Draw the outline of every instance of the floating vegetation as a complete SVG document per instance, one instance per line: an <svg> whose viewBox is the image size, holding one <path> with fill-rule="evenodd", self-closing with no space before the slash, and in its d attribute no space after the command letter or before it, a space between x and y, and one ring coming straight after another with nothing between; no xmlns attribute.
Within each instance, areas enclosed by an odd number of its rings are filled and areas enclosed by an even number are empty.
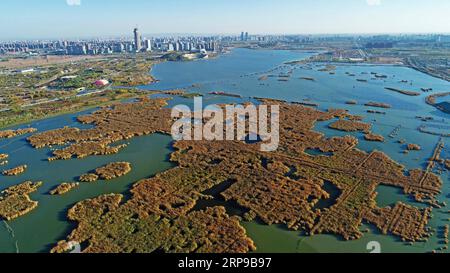
<svg viewBox="0 0 450 273"><path fill-rule="evenodd" d="M186 253L190 252L209 253L245 253L256 249L255 244L245 235L245 229L241 227L237 217L229 217L223 207L209 208L203 211L196 211L174 219L162 217L154 214L149 214L133 200L121 205L123 195L112 194L81 202L69 210L68 216L70 220L79 222L78 228L72 232L67 241L61 241L50 251L60 253L70 250L71 242L84 243L88 246L82 252L89 253L147 253L159 250L172 253Z"/></svg>
<svg viewBox="0 0 450 273"><path fill-rule="evenodd" d="M329 125L329 128L342 131L349 132L355 132L360 131L365 133L369 133L371 128L371 125L367 123L357 121L347 120L339 120Z"/></svg>
<svg viewBox="0 0 450 273"><path fill-rule="evenodd" d="M25 172L27 168L27 165L22 165L8 170L4 170L2 173L3 175L8 176L16 176Z"/></svg>
<svg viewBox="0 0 450 273"><path fill-rule="evenodd" d="M386 90L392 91L406 95L411 96L420 96L421 94L421 93L413 91L404 90L396 88L389 87L385 87Z"/></svg>
<svg viewBox="0 0 450 273"><path fill-rule="evenodd" d="M77 143L73 144L68 147L61 150L57 150L53 151L54 157L47 158L49 161L60 160L67 160L75 157L79 159L94 155L106 155L117 154L121 149L126 147L128 145L124 144L115 146L110 146L105 142L99 141L101 142L95 142L87 141L85 142Z"/></svg>
<svg viewBox="0 0 450 273"><path fill-rule="evenodd" d="M56 188L51 191L50 192L51 195L62 195L67 193L73 189L79 186L81 184L77 183L63 183L59 185Z"/></svg>
<svg viewBox="0 0 450 273"><path fill-rule="evenodd" d="M131 165L130 163L126 162L113 162L115 163L110 163L102 167L96 169L91 173L85 174L80 176L79 179L80 182L95 182L99 180L99 179L104 180L110 180L123 176L127 174L132 170Z"/></svg>
<svg viewBox="0 0 450 273"><path fill-rule="evenodd" d="M53 151L54 157L49 158L49 160L69 159L75 157L80 158L93 155L105 155L117 153L127 145L110 146L111 144L120 141L129 139L136 136L148 135L157 132L166 133L170 133L172 119L170 118L171 110L163 107L167 105L166 99L157 99L151 100L147 98L141 98L138 102L121 104L115 105L109 108L104 108L89 115L81 116L77 119L84 124L92 124L95 128L83 130L67 127L33 135L27 139L34 148L41 148L56 145L67 145L67 147Z"/></svg>
<svg viewBox="0 0 450 273"><path fill-rule="evenodd" d="M0 166L2 166L8 164L8 161L7 160L9 156L8 154L0 154Z"/></svg>
<svg viewBox="0 0 450 273"><path fill-rule="evenodd" d="M366 212L364 216L365 220L375 225L385 234L390 233L400 237L405 241L415 242L418 241L422 241L431 236L430 232L427 232L426 227L430 218L431 208L427 208L423 210L401 203L397 203L394 207L379 208Z"/></svg>
<svg viewBox="0 0 450 273"><path fill-rule="evenodd" d="M220 91L214 91L216 92L211 92L208 94L220 96L230 97L241 98L242 96L238 94L234 94Z"/></svg>
<svg viewBox="0 0 450 273"><path fill-rule="evenodd" d="M407 146L407 150L410 151L420 151L421 149L421 147L419 145L415 144L408 144Z"/></svg>
<svg viewBox="0 0 450 273"><path fill-rule="evenodd" d="M163 91L162 93L167 95L178 96L182 96L186 94L185 90L179 89L175 89L177 90L171 90Z"/></svg>
<svg viewBox="0 0 450 273"><path fill-rule="evenodd" d="M387 114L387 113L383 111L371 110L367 110L367 113L374 114L379 114L383 115Z"/></svg>
<svg viewBox="0 0 450 273"><path fill-rule="evenodd" d="M369 141L378 142L384 142L385 140L383 136L381 135L380 135L369 133L364 136L365 140Z"/></svg>
<svg viewBox="0 0 450 273"><path fill-rule="evenodd" d="M186 93L180 96L184 98L191 99L197 97L201 97L204 95L200 93Z"/></svg>
<svg viewBox="0 0 450 273"><path fill-rule="evenodd" d="M300 77L300 79L310 81L315 81L315 79L311 77Z"/></svg>
<svg viewBox="0 0 450 273"><path fill-rule="evenodd" d="M347 103L345 104L352 105L356 105L358 102L355 100L350 100L345 102Z"/></svg>
<svg viewBox="0 0 450 273"><path fill-rule="evenodd" d="M398 203L394 208L378 208L375 201L376 187L381 184L397 187L421 202L432 202L440 192L442 185L441 179L428 170L407 170L379 150L369 153L356 149L359 140L351 136L327 138L321 133L312 131L316 122L339 118L338 128L370 132L370 124L353 121L354 117L340 109L331 109L327 112L304 106L277 101L280 105L280 145L278 150L272 153L260 152L260 142L251 144L241 141L179 141L174 143L174 150L170 159L178 166L148 179L141 180L133 186L130 198L123 202L123 195L111 194L80 202L69 210L69 219L78 223L77 228L54 248L53 252L64 252L71 241L87 246L83 252L152 252L158 250L166 252L247 252L255 249L253 242L246 235L237 218L228 216L223 207L209 207L200 211L192 211L204 192L227 181L232 181L231 186L219 193L227 201L233 201L252 212L248 219L257 217L267 224L282 224L293 230L302 230L310 234L329 233L338 235L346 240L359 239L362 235L360 227L363 220L374 223L380 230L391 233L409 241L427 238L424 232L430 209L424 210ZM127 132L128 128L148 128L147 120L141 120L139 110L155 103L150 101L129 104L119 112L115 109L104 109L82 120L95 120L95 124L113 124L124 115L137 114L128 122L140 125L129 124L125 127L117 127L117 133ZM170 119L163 108L154 107L152 111L145 111L146 115L155 118L148 120L157 132L167 132L166 119ZM334 185L341 192L330 207L318 209L319 200L329 200L330 194L326 191L325 180ZM330 156L316 156L305 153L309 149L316 149ZM275 100L259 99L263 103L271 103ZM62 134L59 140L71 138Z"/></svg>
<svg viewBox="0 0 450 273"><path fill-rule="evenodd" d="M21 184L13 186L1 192L0 199L0 218L6 219L8 221L19 217L26 214L36 208L39 202L30 200L29 194L36 191L42 184L42 182L26 182Z"/></svg>
<svg viewBox="0 0 450 273"><path fill-rule="evenodd" d="M443 236L444 238L444 244L448 245L449 243L449 225L445 225L444 228Z"/></svg>
<svg viewBox="0 0 450 273"><path fill-rule="evenodd" d="M366 106L372 107L383 108L391 108L391 105L385 103L377 102L369 102L364 105Z"/></svg>
<svg viewBox="0 0 450 273"><path fill-rule="evenodd" d="M448 169L446 170L450 170L450 159L446 159L444 165L445 163L445 167Z"/></svg>
<svg viewBox="0 0 450 273"><path fill-rule="evenodd" d="M18 136L27 134L36 132L38 130L34 128L25 128L27 129L10 130L0 131L0 139L5 138L12 138Z"/></svg>
<svg viewBox="0 0 450 273"><path fill-rule="evenodd" d="M127 174L132 170L131 165L130 163L126 162L113 162L115 163L110 163L103 167L95 169L95 173L99 178L103 180L110 180L123 176Z"/></svg>
<svg viewBox="0 0 450 273"><path fill-rule="evenodd" d="M84 174L79 177L79 181L82 182L86 182L90 183L95 182L99 179L98 175L91 173L89 174Z"/></svg>
<svg viewBox="0 0 450 273"><path fill-rule="evenodd" d="M311 107L319 107L319 104L311 102L293 102L291 103L295 104Z"/></svg>

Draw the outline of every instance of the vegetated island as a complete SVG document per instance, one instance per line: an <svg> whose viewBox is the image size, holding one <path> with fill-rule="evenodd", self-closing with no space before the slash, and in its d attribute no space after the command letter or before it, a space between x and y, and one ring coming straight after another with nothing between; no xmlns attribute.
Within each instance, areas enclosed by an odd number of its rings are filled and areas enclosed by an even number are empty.
<svg viewBox="0 0 450 273"><path fill-rule="evenodd" d="M385 138L381 135L380 135L369 133L370 134L365 134L364 138L366 138L364 139L368 141L379 142L384 142L385 140Z"/></svg>
<svg viewBox="0 0 450 273"><path fill-rule="evenodd" d="M194 92L192 93L186 93L182 95L181 96L181 97L189 99L192 99L196 97L203 97L203 94Z"/></svg>
<svg viewBox="0 0 450 273"><path fill-rule="evenodd" d="M371 125L366 123L357 121L349 120L339 120L335 122L334 122L329 125L329 128L342 131L349 132L355 132L359 131L363 132L367 134L369 133L371 129Z"/></svg>
<svg viewBox="0 0 450 273"><path fill-rule="evenodd" d="M132 168L130 163L126 162L113 162L115 163L110 163L103 167L95 169L95 173L99 176L100 179L105 180L111 180L125 175L131 172Z"/></svg>
<svg viewBox="0 0 450 273"><path fill-rule="evenodd" d="M310 107L319 107L319 104L312 102L303 101L303 102L294 101L293 103L292 101L292 104L296 104Z"/></svg>
<svg viewBox="0 0 450 273"><path fill-rule="evenodd" d="M365 104L365 106L372 107L382 108L386 108L387 109L392 108L392 106L388 104L379 102L369 102Z"/></svg>
<svg viewBox="0 0 450 273"><path fill-rule="evenodd" d="M8 164L8 160L7 160L9 156L8 154L0 154L0 166L2 166Z"/></svg>
<svg viewBox="0 0 450 273"><path fill-rule="evenodd" d="M420 96L421 94L421 93L413 91L404 90L396 88L389 87L385 87L386 90L392 91L402 94L410 96Z"/></svg>
<svg viewBox="0 0 450 273"><path fill-rule="evenodd" d="M242 96L238 94L229 93L220 91L213 91L215 92L210 92L209 94L218 96L233 97L237 98L241 98Z"/></svg>
<svg viewBox="0 0 450 273"><path fill-rule="evenodd" d="M11 169L5 170L1 173L5 176L16 176L21 174L25 172L27 168L27 165L22 165Z"/></svg>
<svg viewBox="0 0 450 273"><path fill-rule="evenodd" d="M420 146L417 144L408 144L407 146L407 150L410 151L419 151L421 150L421 146Z"/></svg>
<svg viewBox="0 0 450 273"><path fill-rule="evenodd" d="M305 80L310 81L315 81L315 78L311 77L301 77L299 78Z"/></svg>
<svg viewBox="0 0 450 273"><path fill-rule="evenodd" d="M26 128L26 129L8 130L0 131L0 139L5 138L12 138L18 136L27 134L36 132L38 130L34 128Z"/></svg>
<svg viewBox="0 0 450 273"><path fill-rule="evenodd" d="M177 141L173 146L175 150L170 159L178 166L148 179L141 180L132 187L130 199L118 194L105 195L80 202L70 209L68 217L79 224L65 240L60 242L53 248L51 252L65 252L73 241L86 246L83 252L149 252L158 251L183 253L192 252L249 252L256 248L235 216L230 217L224 207L211 207L201 210L194 209L198 200L203 198L201 193L224 183L230 185L220 193L228 201L234 201L267 224L282 224L292 230L302 230L310 234L332 233L348 241L361 238L360 224L365 221L373 224L384 233L389 233L411 242L427 240L430 235L427 224L433 208L422 209L414 206L398 203L390 207L379 208L375 199L377 186L381 184L397 187L420 202L438 206L436 196L441 192L442 180L432 172L432 166L424 170L407 170L380 151L367 153L356 148L358 140L351 136L327 138L322 134L313 130L315 122L335 119L352 119L345 110L334 109L324 112L308 107L265 99L261 103L280 104L280 148L272 153L260 152L260 143L249 144L243 141ZM156 132L170 134L172 122L169 109L164 108L161 100L146 100L118 105L78 119L92 124L96 127L78 131L75 139L70 131L59 131L54 139L55 130L31 136L30 141L35 147L43 147L62 142L78 145L89 136L90 141L98 142L114 128L114 138L111 142L120 141L122 137L149 134ZM326 181L336 186L341 192L334 205L320 209L315 206L321 200L329 198L329 193L323 188ZM306 149L317 149L331 156L312 156L306 153ZM367 132L370 125L358 126ZM131 116L140 118L127 119Z"/></svg>
<svg viewBox="0 0 450 273"><path fill-rule="evenodd" d="M59 185L54 189L50 191L50 194L53 195L62 195L67 193L72 190L76 188L81 184L78 183L62 183Z"/></svg>
<svg viewBox="0 0 450 273"><path fill-rule="evenodd" d="M445 101L440 103L437 103L436 100L437 98L442 97L450 96L450 92L447 92L443 93L439 93L431 95L426 98L426 103L432 106L445 113L450 114L450 103L449 101Z"/></svg>
<svg viewBox="0 0 450 273"><path fill-rule="evenodd" d="M97 174L93 173L87 173L89 174L84 174L79 177L79 181L81 182L85 182L90 183L98 181L99 178Z"/></svg>
<svg viewBox="0 0 450 273"><path fill-rule="evenodd" d="M8 221L12 220L26 214L34 209L38 206L38 202L30 199L29 194L35 192L42 184L42 182L38 182L34 183L29 181L24 183L10 187L0 193L0 218L6 219Z"/></svg>
<svg viewBox="0 0 450 273"><path fill-rule="evenodd" d="M130 163L126 162L113 162L115 163L110 163L102 167L95 169L93 173L85 174L79 177L80 182L94 182L100 179L103 180L111 180L125 175L131 172L132 168Z"/></svg>
<svg viewBox="0 0 450 273"><path fill-rule="evenodd" d="M370 109L366 111L368 112L366 113L375 114L379 114L384 115L387 113L383 111L372 110Z"/></svg>

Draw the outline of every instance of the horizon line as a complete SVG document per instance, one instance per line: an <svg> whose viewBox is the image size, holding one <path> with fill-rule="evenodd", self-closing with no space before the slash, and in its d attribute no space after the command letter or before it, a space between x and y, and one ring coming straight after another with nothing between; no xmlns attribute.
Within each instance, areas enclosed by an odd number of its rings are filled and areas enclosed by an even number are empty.
<svg viewBox="0 0 450 273"><path fill-rule="evenodd" d="M405 35L450 35L450 32L359 32L351 33L353 32L345 33L346 32L338 33L329 33L323 32L325 33L249 33L250 36L359 36L382 35L394 36ZM129 38L133 38L132 34L126 34L122 35L106 35L92 36L92 35L64 37L58 37L22 38L0 38L0 42L23 41L42 41L46 40L50 41L61 40L74 40L97 39L108 39ZM172 37L179 36L183 37L190 36L240 36L240 33L182 33L170 32L166 33L162 32L163 33L145 33L141 36L151 36L148 38L165 37Z"/></svg>

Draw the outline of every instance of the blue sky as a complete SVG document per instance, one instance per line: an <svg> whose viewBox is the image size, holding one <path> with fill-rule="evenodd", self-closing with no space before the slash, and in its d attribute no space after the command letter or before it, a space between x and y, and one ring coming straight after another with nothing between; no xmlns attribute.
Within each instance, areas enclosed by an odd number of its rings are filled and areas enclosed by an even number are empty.
<svg viewBox="0 0 450 273"><path fill-rule="evenodd" d="M131 35L132 28L138 25L144 34L184 33L201 34L236 34L243 30L256 34L286 34L363 33L422 33L429 32L450 33L450 0L127 0L1 0L0 40L14 39L98 37Z"/></svg>

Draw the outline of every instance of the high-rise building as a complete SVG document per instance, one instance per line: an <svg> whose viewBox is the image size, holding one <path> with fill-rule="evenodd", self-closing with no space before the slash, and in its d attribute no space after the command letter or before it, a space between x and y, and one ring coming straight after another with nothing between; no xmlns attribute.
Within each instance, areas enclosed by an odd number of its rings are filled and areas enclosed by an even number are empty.
<svg viewBox="0 0 450 273"><path fill-rule="evenodd" d="M181 51L181 43L177 41L174 45L175 49L175 51Z"/></svg>
<svg viewBox="0 0 450 273"><path fill-rule="evenodd" d="M249 39L249 34L247 31L245 34L245 41L248 41Z"/></svg>
<svg viewBox="0 0 450 273"><path fill-rule="evenodd" d="M148 51L152 51L152 44L151 40L147 39L146 41L145 39L145 50Z"/></svg>
<svg viewBox="0 0 450 273"><path fill-rule="evenodd" d="M243 32L241 32L241 41L244 41L245 39L245 33Z"/></svg>
<svg viewBox="0 0 450 273"><path fill-rule="evenodd" d="M136 51L136 52L140 52L142 48L141 36L140 35L138 28L135 28L134 31L134 47Z"/></svg>

